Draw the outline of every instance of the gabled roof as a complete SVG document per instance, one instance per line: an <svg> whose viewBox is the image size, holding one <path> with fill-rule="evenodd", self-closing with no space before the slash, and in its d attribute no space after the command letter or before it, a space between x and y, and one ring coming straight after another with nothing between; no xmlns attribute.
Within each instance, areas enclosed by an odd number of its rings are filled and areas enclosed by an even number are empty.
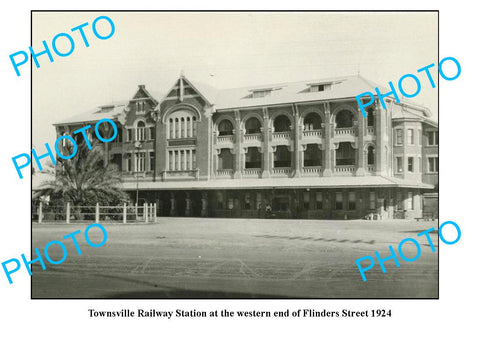
<svg viewBox="0 0 480 340"><path fill-rule="evenodd" d="M94 109L81 113L69 118L65 119L55 123L52 125L58 125L78 123L84 123L95 122L102 119L107 118L114 119L120 115L123 111L128 102L123 101L121 102L116 102L98 107Z"/></svg>

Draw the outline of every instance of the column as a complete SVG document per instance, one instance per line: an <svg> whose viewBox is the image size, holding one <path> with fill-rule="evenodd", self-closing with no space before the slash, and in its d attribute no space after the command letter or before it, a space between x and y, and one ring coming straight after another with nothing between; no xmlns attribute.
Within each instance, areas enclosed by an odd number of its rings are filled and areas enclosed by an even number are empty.
<svg viewBox="0 0 480 340"><path fill-rule="evenodd" d="M333 163L332 161L333 147L332 142L333 136L332 131L333 133L333 127L330 122L331 118L330 109L330 104L328 103L324 103L325 121L322 125L325 135L324 141L325 141L325 157L324 165L323 176L332 176Z"/></svg>
<svg viewBox="0 0 480 340"><path fill-rule="evenodd" d="M386 131L384 120L386 117L386 110L383 110L377 100L376 100L374 113L376 142L375 153L375 168L376 174L382 174L386 167L384 162L388 161L383 157L384 153L384 138Z"/></svg>
<svg viewBox="0 0 480 340"><path fill-rule="evenodd" d="M298 107L295 105L293 105L293 117L294 121L292 129L293 134L292 135L294 145L293 152L293 177L301 177L300 150L300 141L302 133L299 114L298 111Z"/></svg>
<svg viewBox="0 0 480 340"><path fill-rule="evenodd" d="M186 205L185 212L185 216L189 217L190 216L192 215L191 206L191 201L190 192L186 192L186 197L185 201Z"/></svg>
<svg viewBox="0 0 480 340"><path fill-rule="evenodd" d="M270 157L270 138L269 117L267 108L263 108L263 125L261 129L263 136L263 146L262 151L263 149L262 160L262 173L261 178L269 178L271 173Z"/></svg>
<svg viewBox="0 0 480 340"><path fill-rule="evenodd" d="M170 194L170 200L171 204L170 209L170 216L176 216L176 204L175 195L172 191Z"/></svg>
<svg viewBox="0 0 480 340"><path fill-rule="evenodd" d="M234 110L235 116L235 142L234 151L235 149L234 156L235 161L234 170L234 178L238 179L242 177L242 170L241 159L242 155L241 151L241 146L243 138L243 129L241 129L240 123L241 123L239 110Z"/></svg>
<svg viewBox="0 0 480 340"><path fill-rule="evenodd" d="M365 162L364 139L365 132L366 120L361 112L360 108L358 108L357 121L358 140L357 147L358 145L357 154L357 163L356 176L365 176L365 166L366 162Z"/></svg>
<svg viewBox="0 0 480 340"><path fill-rule="evenodd" d="M208 197L207 192L202 192L201 205L201 216L203 217L207 217L208 215Z"/></svg>

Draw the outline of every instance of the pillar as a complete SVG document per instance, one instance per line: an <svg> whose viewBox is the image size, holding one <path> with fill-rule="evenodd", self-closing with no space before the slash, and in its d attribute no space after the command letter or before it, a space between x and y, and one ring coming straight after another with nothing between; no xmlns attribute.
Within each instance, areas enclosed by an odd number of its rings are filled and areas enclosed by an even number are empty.
<svg viewBox="0 0 480 340"><path fill-rule="evenodd" d="M235 162L234 169L234 178L237 179L242 178L242 149L241 145L243 140L243 129L241 129L241 125L240 114L239 110L235 110L235 133L234 158Z"/></svg>
<svg viewBox="0 0 480 340"><path fill-rule="evenodd" d="M190 192L186 192L186 196L185 201L186 205L185 210L185 216L189 217L190 216L192 215Z"/></svg>
<svg viewBox="0 0 480 340"><path fill-rule="evenodd" d="M208 197L207 192L202 192L201 205L201 216L203 217L207 217L208 215Z"/></svg>
<svg viewBox="0 0 480 340"><path fill-rule="evenodd" d="M365 176L365 166L366 162L365 161L364 140L366 125L366 120L361 112L360 108L358 108L357 121L356 119L357 125L358 140L357 147L358 145L357 151L356 176Z"/></svg>
<svg viewBox="0 0 480 340"><path fill-rule="evenodd" d="M70 222L70 202L67 202L66 207L66 223L69 224Z"/></svg>
<svg viewBox="0 0 480 340"><path fill-rule="evenodd" d="M171 192L170 195L170 204L171 202L170 211L170 216L176 216L176 203L175 196L174 192Z"/></svg>
<svg viewBox="0 0 480 340"><path fill-rule="evenodd" d="M269 116L267 108L263 108L263 122L262 126L261 131L263 135L263 146L262 151L263 149L262 160L262 173L261 178L269 178L271 174L271 169L270 158L273 158L273 155L270 155L270 145L271 141L270 139L271 133L270 135L269 120Z"/></svg>
<svg viewBox="0 0 480 340"><path fill-rule="evenodd" d="M332 176L333 164L332 157L333 151L333 147L332 143L334 128L331 122L330 104L328 103L324 103L325 121L321 126L325 133L324 142L325 140L325 148L324 146L325 151L323 176L327 177L328 176Z"/></svg>
<svg viewBox="0 0 480 340"><path fill-rule="evenodd" d="M300 149L301 145L300 145L302 134L302 127L300 123L300 117L298 111L298 107L295 105L293 105L293 118L294 120L292 128L293 136L292 135L294 145L293 150L293 177L301 177L301 164L300 153L304 153Z"/></svg>

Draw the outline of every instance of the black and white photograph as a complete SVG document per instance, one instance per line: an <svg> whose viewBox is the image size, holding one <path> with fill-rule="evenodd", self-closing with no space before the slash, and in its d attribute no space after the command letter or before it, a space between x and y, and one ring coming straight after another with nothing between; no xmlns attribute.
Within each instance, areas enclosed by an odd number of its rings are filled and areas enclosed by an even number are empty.
<svg viewBox="0 0 480 340"><path fill-rule="evenodd" d="M32 143L37 157L32 157L32 248L44 255L44 263L32 264L32 298L262 299L399 298L438 298L438 251L438 233L416 235L438 225L438 175L439 171L438 88L429 84L427 74L416 70L438 62L438 12L47 12L32 12L32 32L34 42L56 34L61 26L69 29L69 36L55 36L51 43L52 64L47 53L35 57L41 66L32 76ZM413 78L399 80L402 75L415 73L422 82L421 92ZM437 74L432 71L431 82L438 83Z"/></svg>

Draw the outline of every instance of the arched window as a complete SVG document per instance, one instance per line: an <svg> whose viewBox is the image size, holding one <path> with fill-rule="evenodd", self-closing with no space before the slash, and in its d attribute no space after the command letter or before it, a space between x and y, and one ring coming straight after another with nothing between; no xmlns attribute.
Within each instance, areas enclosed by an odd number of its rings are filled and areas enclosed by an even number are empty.
<svg viewBox="0 0 480 340"><path fill-rule="evenodd" d="M250 118L245 122L245 126L246 134L256 134L261 132L261 124L259 120L257 118L253 117L251 118Z"/></svg>
<svg viewBox="0 0 480 340"><path fill-rule="evenodd" d="M291 125L290 121L287 116L283 115L279 115L281 116L276 117L274 121L274 132L285 132L290 131L290 125Z"/></svg>
<svg viewBox="0 0 480 340"><path fill-rule="evenodd" d="M191 121L190 117L187 117L186 120L186 130L187 132L185 137L191 137Z"/></svg>
<svg viewBox="0 0 480 340"><path fill-rule="evenodd" d="M339 145L338 149L336 151L336 165L355 165L355 149L352 147L350 142L340 142Z"/></svg>
<svg viewBox="0 0 480 340"><path fill-rule="evenodd" d="M196 137L196 119L194 115L191 111L183 110L179 110L170 114L166 122L169 126L168 128L169 134L169 138L172 139L189 138Z"/></svg>
<svg viewBox="0 0 480 340"><path fill-rule="evenodd" d="M219 136L222 136L233 135L233 126L231 122L229 120L225 119L218 124L218 128Z"/></svg>
<svg viewBox="0 0 480 340"><path fill-rule="evenodd" d="M322 121L320 117L317 113L312 112L307 115L304 120L304 131L320 130L321 128Z"/></svg>
<svg viewBox="0 0 480 340"><path fill-rule="evenodd" d="M367 165L374 165L375 163L375 153L374 148L373 146L369 146L367 150Z"/></svg>
<svg viewBox="0 0 480 340"><path fill-rule="evenodd" d="M174 121L171 117L169 120L169 138L175 138L174 133Z"/></svg>
<svg viewBox="0 0 480 340"><path fill-rule="evenodd" d="M141 141L145 140L145 122L141 121L138 121L136 127L136 141Z"/></svg>
<svg viewBox="0 0 480 340"><path fill-rule="evenodd" d="M347 110L343 110L338 113L337 112L335 119L337 129L338 128L348 128L353 127L353 113Z"/></svg>

